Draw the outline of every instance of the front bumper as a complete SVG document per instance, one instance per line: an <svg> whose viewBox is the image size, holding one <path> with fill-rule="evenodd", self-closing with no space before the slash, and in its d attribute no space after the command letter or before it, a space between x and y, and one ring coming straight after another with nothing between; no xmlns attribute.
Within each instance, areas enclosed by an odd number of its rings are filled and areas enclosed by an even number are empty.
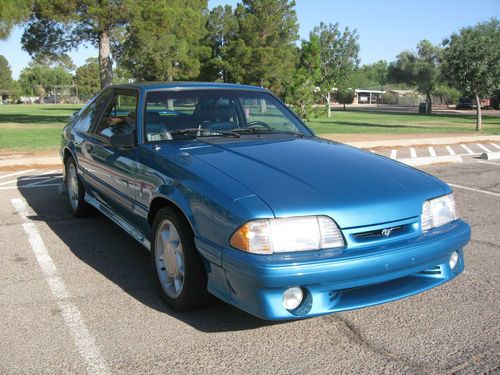
<svg viewBox="0 0 500 375"><path fill-rule="evenodd" d="M226 288L210 284L211 277L209 273L209 290L220 298L247 312L267 320L294 319L359 308L387 302L415 294L434 287L452 279L464 270L463 249L470 239L470 226L461 220L454 222L407 240L370 249L362 252L330 251L264 256L250 254L229 248L224 249L222 260L223 276L216 279L226 284ZM304 300L298 308L292 311L285 309L282 304L282 296L285 289L299 285L304 291ZM453 251L459 252L459 260L453 271L448 264L450 256Z"/></svg>

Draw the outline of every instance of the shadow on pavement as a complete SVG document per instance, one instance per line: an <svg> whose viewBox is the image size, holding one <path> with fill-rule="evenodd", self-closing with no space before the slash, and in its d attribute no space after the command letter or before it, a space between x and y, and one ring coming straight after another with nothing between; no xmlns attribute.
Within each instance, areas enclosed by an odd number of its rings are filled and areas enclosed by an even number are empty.
<svg viewBox="0 0 500 375"><path fill-rule="evenodd" d="M57 187L31 189L19 189L21 193L35 213L31 220L45 222L50 228L68 247L74 255L118 286L124 291L148 307L164 313L182 321L196 329L205 332L219 332L249 330L276 323L264 321L243 312L214 298L213 304L205 308L187 312L176 312L167 307L156 292L150 276L150 256L148 251L140 245L118 226L100 214L93 217L83 218L74 218L67 207L66 196L58 193Z"/></svg>

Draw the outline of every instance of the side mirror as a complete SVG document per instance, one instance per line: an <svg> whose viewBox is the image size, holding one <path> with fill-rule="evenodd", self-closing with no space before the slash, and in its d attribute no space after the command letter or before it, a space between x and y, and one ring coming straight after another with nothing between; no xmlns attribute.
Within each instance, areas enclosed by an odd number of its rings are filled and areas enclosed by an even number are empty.
<svg viewBox="0 0 500 375"><path fill-rule="evenodd" d="M72 113L69 117L68 123L69 122L73 121L73 120L79 113L79 111L76 111Z"/></svg>
<svg viewBox="0 0 500 375"><path fill-rule="evenodd" d="M135 146L135 134L133 133L127 133L123 134L115 134L110 137L110 142L112 146L120 148L131 148Z"/></svg>

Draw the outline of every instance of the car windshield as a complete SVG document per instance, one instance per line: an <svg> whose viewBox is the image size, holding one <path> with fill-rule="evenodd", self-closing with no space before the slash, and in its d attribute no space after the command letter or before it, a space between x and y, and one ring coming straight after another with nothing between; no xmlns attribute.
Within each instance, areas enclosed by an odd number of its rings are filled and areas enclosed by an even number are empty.
<svg viewBox="0 0 500 375"><path fill-rule="evenodd" d="M147 93L144 117L144 126L147 142L153 142L216 136L240 138L249 135L258 135L284 134L303 137L313 135L308 129L281 103L268 93L239 90L184 90L180 91L153 91Z"/></svg>

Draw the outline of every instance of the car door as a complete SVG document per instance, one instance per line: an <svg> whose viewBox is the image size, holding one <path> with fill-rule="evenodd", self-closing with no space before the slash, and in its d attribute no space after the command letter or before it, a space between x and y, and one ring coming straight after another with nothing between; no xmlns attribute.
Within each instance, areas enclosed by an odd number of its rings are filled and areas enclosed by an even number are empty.
<svg viewBox="0 0 500 375"><path fill-rule="evenodd" d="M137 128L137 111L138 93L130 91L115 91L98 120L91 129L90 136L83 150L88 167L91 183L97 192L97 198L123 218L133 222L132 212L135 198L135 175L137 166L135 146L118 146L113 141L113 135L133 135L135 140Z"/></svg>
<svg viewBox="0 0 500 375"><path fill-rule="evenodd" d="M88 104L78 116L72 128L72 140L74 149L73 150L76 155L77 163L79 170L79 174L84 184L87 191L92 191L92 186L88 184L88 175L92 173L92 164L88 163L88 156L86 150L88 142L92 142L91 135L89 134L90 130L100 117L100 114L114 93L110 90L106 90Z"/></svg>

